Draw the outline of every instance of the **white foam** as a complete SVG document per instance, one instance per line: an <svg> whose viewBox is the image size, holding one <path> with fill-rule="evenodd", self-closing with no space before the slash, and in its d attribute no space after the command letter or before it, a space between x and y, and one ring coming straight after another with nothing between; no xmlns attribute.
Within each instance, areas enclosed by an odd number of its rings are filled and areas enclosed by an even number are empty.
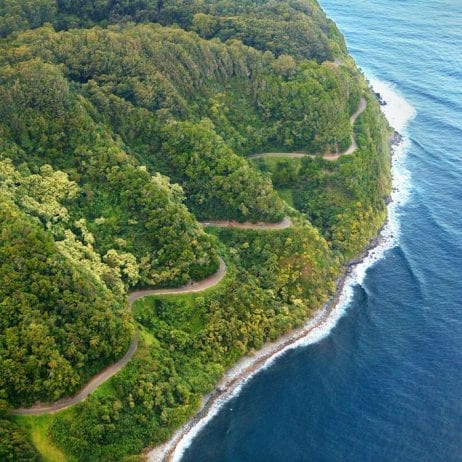
<svg viewBox="0 0 462 462"><path fill-rule="evenodd" d="M238 395L243 386L255 375L269 366L288 351L292 349L316 343L328 336L339 320L345 313L352 299L354 286L363 282L368 269L384 256L386 251L396 246L399 241L399 220L400 208L408 200L410 191L410 175L405 166L405 155L410 145L406 135L406 127L409 122L416 114L415 110L397 91L393 85L374 79L370 81L374 91L379 92L387 104L381 107L391 125L404 136L404 140L399 146L395 146L392 164L393 187L392 200L388 207L388 220L381 234L380 245L374 248L364 260L353 268L345 283L337 304L327 317L322 309L303 328L309 332L301 338L297 339L297 331L293 335L294 341L281 349L274 347L275 351L271 353L271 345L264 348L251 357L244 358L235 366L226 373L220 384L225 384L234 378L245 375L236 386L232 386L216 399L211 406L206 415L197 422L179 429L167 443L154 449L148 453L148 461L153 462L162 461L165 457L174 448L170 459L175 462L180 461L184 453L198 434L230 399ZM267 354L271 354L256 370L250 373L245 373L252 365L261 362Z"/></svg>
<svg viewBox="0 0 462 462"><path fill-rule="evenodd" d="M409 200L411 189L411 182L410 173L406 166L406 155L410 147L410 141L407 135L407 127L409 123L416 115L416 109L400 95L395 85L371 77L369 80L374 91L380 93L382 99L388 103L381 108L391 126L403 136L403 141L397 146L393 146L392 169L393 188L391 196L392 201L388 206L388 220L381 234L380 245L373 249L361 264L355 266L346 285L352 292L352 287L363 282L368 269L384 256L388 250L398 245L400 233L399 219L403 205Z"/></svg>
<svg viewBox="0 0 462 462"><path fill-rule="evenodd" d="M379 93L387 104L381 107L391 126L400 133L404 132L410 120L412 120L416 115L416 110L411 104L400 95L395 84L382 81L372 77L369 81L375 92Z"/></svg>

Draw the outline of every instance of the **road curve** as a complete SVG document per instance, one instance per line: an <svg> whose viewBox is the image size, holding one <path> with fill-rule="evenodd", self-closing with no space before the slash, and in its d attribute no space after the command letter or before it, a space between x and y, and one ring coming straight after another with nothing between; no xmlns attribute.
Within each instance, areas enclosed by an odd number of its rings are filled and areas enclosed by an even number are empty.
<svg viewBox="0 0 462 462"><path fill-rule="evenodd" d="M254 159L266 157L275 157L298 158L309 157L313 158L321 156L326 160L331 161L335 161L340 157L344 155L349 155L355 152L358 147L354 133L351 136L351 143L349 147L344 151L339 153L327 154L310 154L302 152L290 152L286 153L280 152L263 153L253 154L247 157L247 159ZM352 127L353 127L358 117L363 113L367 106L367 102L365 98L361 97L358 107L356 111L350 118L350 123Z"/></svg>
<svg viewBox="0 0 462 462"><path fill-rule="evenodd" d="M39 403L29 408L19 408L12 411L12 415L39 415L56 412L70 407L81 402L98 387L122 369L128 362L130 360L137 349L138 343L138 337L136 333L133 340L124 356L120 360L106 368L91 379L77 394L72 397L61 399L53 403Z"/></svg>
<svg viewBox="0 0 462 462"><path fill-rule="evenodd" d="M338 153L330 155L326 153L323 157L327 160L337 160L340 156L345 155L349 155L353 153L357 150L358 146L354 134L351 134L351 143L349 148L342 153ZM361 97L359 105L357 110L350 118L350 123L352 127L353 127L358 117L363 113L367 106L367 102L365 98Z"/></svg>
<svg viewBox="0 0 462 462"><path fill-rule="evenodd" d="M190 293L203 291L212 287L220 282L225 277L227 266L221 257L219 257L220 262L219 269L212 275L200 281L195 282L191 282L188 284L177 288L165 289L149 289L131 292L128 297L130 305L138 299L154 295L172 295Z"/></svg>
<svg viewBox="0 0 462 462"><path fill-rule="evenodd" d="M118 361L105 369L96 375L75 395L71 397L61 399L53 403L39 403L29 408L19 408L12 411L12 415L39 415L58 412L81 402L101 385L121 370L130 361L137 349L138 343L138 336L136 332L133 340L124 356ZM216 273L203 280L197 282L193 282L175 289L151 289L135 291L131 292L128 296L129 307L131 311L132 304L137 300L149 296L156 295L183 294L203 291L219 283L224 277L226 273L226 264L220 256L220 266Z"/></svg>
<svg viewBox="0 0 462 462"><path fill-rule="evenodd" d="M61 399L53 403L39 403L29 408L19 408L12 411L12 415L38 415L58 412L81 402L101 385L121 370L130 361L137 349L139 335L135 334L134 338L127 351L122 358L93 377L77 394L72 397ZM132 303L141 298L154 295L172 295L199 292L212 287L220 282L226 274L226 265L220 257L220 266L216 273L201 281L193 282L178 288L168 289L150 289L131 292L128 296L129 306L131 310ZM265 230L277 230L289 228L293 223L289 217L285 217L280 223L245 222L241 223L236 221L214 220L200 223L204 226L226 227L240 229ZM301 152L293 152L289 153L263 153L251 155L247 159L252 159L264 157L275 157L282 156L290 158L315 157L315 155ZM352 154L357 148L357 143L353 134L350 147L342 153L334 154L323 154L325 160L336 160L342 155ZM357 119L367 106L367 101L362 96L357 111L349 118L352 127Z"/></svg>
<svg viewBox="0 0 462 462"><path fill-rule="evenodd" d="M288 228L293 225L292 220L286 216L281 222L275 223L268 223L258 222L254 223L250 222L245 222L241 223L236 221L232 221L220 220L201 222L202 226L207 227L207 226L222 227L240 229L263 230L279 230Z"/></svg>
<svg viewBox="0 0 462 462"><path fill-rule="evenodd" d="M58 412L81 402L90 394L122 369L130 361L137 349L138 343L138 337L136 333L134 338L127 351L123 357L115 363L109 366L95 376L75 395L71 397L61 399L53 403L39 403L29 408L20 408L12 410L12 415L39 415ZM160 295L173 295L200 292L210 288L221 282L225 275L227 268L225 263L220 256L220 263L219 268L214 274L203 280L192 282L178 288L154 289L150 289L134 291L128 295L129 309L131 310L132 304L137 300L147 296ZM289 217L285 217L280 223L255 223L247 222L241 223L233 221L210 221L202 223L203 226L213 226L224 227L259 230L264 229L272 230L285 229L292 226L292 222Z"/></svg>

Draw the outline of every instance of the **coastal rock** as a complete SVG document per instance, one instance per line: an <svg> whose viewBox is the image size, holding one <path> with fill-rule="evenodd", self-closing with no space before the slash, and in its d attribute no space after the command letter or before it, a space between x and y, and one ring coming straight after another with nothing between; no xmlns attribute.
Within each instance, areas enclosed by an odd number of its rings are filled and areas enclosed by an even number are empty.
<svg viewBox="0 0 462 462"><path fill-rule="evenodd" d="M380 105L383 106L387 105L387 102L384 100L379 92L374 92L375 95Z"/></svg>
<svg viewBox="0 0 462 462"><path fill-rule="evenodd" d="M400 133L395 130L392 137L391 142L391 143L393 146L397 146L402 143L403 139L403 137Z"/></svg>

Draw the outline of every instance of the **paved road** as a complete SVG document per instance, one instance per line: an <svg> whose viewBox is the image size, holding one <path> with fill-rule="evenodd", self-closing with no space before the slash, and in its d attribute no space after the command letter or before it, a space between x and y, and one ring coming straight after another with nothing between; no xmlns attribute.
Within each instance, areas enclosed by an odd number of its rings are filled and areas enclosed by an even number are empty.
<svg viewBox="0 0 462 462"><path fill-rule="evenodd" d="M138 343L138 337L136 333L134 338L123 358L108 367L93 377L77 394L72 397L61 399L53 403L39 403L29 408L21 408L11 411L15 415L39 415L49 413L53 413L70 407L83 401L85 398L122 369L130 361L137 349ZM226 264L220 257L220 266L216 273L201 281L193 282L181 287L173 289L150 289L131 292L128 297L129 307L137 300L144 297L154 295L163 295L199 292L212 287L220 282L224 277L226 273Z"/></svg>
<svg viewBox="0 0 462 462"><path fill-rule="evenodd" d="M317 154L308 154L303 152L299 152L277 153L271 152L273 153L263 153L253 154L247 157L247 159L253 159L267 157L277 157L296 158L311 157L313 158L321 156L321 153ZM354 134L352 134L351 139L351 144L348 149L343 152L330 154L323 154L322 157L326 160L331 161L335 161L340 157L344 155L349 155L355 152L358 147ZM350 124L353 126L359 116L363 113L367 106L367 101L363 96L360 100L357 111L350 117Z"/></svg>
<svg viewBox="0 0 462 462"><path fill-rule="evenodd" d="M288 228L292 226L292 221L289 217L285 217L281 222L275 223L268 223L256 222L258 223L247 222L239 223L241 222L233 221L217 220L213 221L201 222L201 224L205 227L209 226L222 227L241 229L262 230L277 230L284 229Z"/></svg>

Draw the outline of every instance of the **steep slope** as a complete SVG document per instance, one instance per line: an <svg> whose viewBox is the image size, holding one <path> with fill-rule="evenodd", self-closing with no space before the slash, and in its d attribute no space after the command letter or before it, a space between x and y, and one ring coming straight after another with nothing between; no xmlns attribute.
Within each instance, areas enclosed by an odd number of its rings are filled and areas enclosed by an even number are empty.
<svg viewBox="0 0 462 462"><path fill-rule="evenodd" d="M245 44L260 50L270 50L276 55L289 54L299 58L314 59L321 62L347 52L343 38L334 23L328 19L315 0L273 0L232 2L224 0L143 0L117 1L101 0L97 1L83 0L76 2L57 0L41 0L37 2L21 0L1 0L0 5L0 36L6 36L14 32L40 27L47 22L51 23L58 29L90 27L97 24L104 25L129 22L146 23L152 22L167 25L177 24L187 30L194 30L206 39L217 38L221 40L239 39Z"/></svg>
<svg viewBox="0 0 462 462"><path fill-rule="evenodd" d="M276 56L269 51L259 52L234 39L225 45L219 41L200 39L196 34L157 25L113 26L108 29L75 30L58 33L46 28L20 35L13 43L22 51L5 57L8 62L20 60L27 56L40 56L44 61L65 64L69 78L89 89L104 110L111 110L111 105L104 100L108 98L115 105L114 95L130 103L138 109L130 109L131 116L140 115L140 107L153 113L154 118L150 123L162 124L170 118L200 121L203 117L210 117L223 139L240 153L250 153L266 146L297 147L312 151L324 150L331 144L339 143L343 147L348 146L350 133L349 117L359 102L358 75L348 66L337 66L332 63L318 64L312 61L298 61L289 55Z"/></svg>
<svg viewBox="0 0 462 462"><path fill-rule="evenodd" d="M39 399L56 399L75 390L93 373L125 352L133 333L123 297L115 295L82 266L74 264L61 253L50 235L8 201L1 201L0 206L1 237L0 242L0 323L1 327L0 344L0 386L3 398L11 404L31 403Z"/></svg>
<svg viewBox="0 0 462 462"><path fill-rule="evenodd" d="M56 216L42 217L45 226L54 230L57 239L73 243L76 234L80 235L85 244L94 246L96 251L113 266L122 266L126 268L122 273L125 284L172 285L213 273L219 265L212 243L182 204L183 194L180 187L170 185L167 179L157 174L152 175L124 150L122 145L105 126L92 118L93 107L85 99L74 92L58 67L36 59L3 68L0 93L1 106L0 139L4 144L2 155L25 171L43 176L40 169L48 164L68 174L75 190L72 197L65 197L66 223L61 223ZM133 274L128 274L129 265L133 266ZM32 198L41 192L30 191ZM44 202L54 199L50 193Z"/></svg>
<svg viewBox="0 0 462 462"><path fill-rule="evenodd" d="M91 375L123 355L136 329L139 335L139 348L124 368L78 406L49 417L45 431L32 416L19 421L24 429L55 445L75 460L121 460L165 439L197 409L202 395L212 390L223 371L242 356L302 324L333 292L344 261L360 252L383 223L389 184L388 127L369 88L347 53L342 37L313 0L277 1L147 0L90 2L2 0L0 8L0 88L0 235L0 309L0 399L15 407L69 396ZM219 267L219 252L229 269L221 283L201 294L161 295L135 303L133 316L125 308L128 289L173 288L210 277ZM282 166L268 158L248 162L245 156L261 152L295 152L314 154L315 158L285 160ZM348 149L353 135L350 119L363 97L368 105L353 124L358 150L329 163L321 155ZM246 222L245 227L202 228L198 220L215 223Z"/></svg>

